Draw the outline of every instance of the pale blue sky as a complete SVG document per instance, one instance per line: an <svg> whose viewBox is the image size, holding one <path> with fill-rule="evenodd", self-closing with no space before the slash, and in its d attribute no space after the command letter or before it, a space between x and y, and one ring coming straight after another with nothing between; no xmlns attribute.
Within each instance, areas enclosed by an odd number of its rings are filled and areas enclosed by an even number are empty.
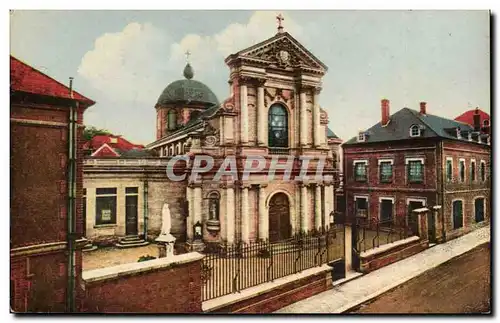
<svg viewBox="0 0 500 323"><path fill-rule="evenodd" d="M85 113L85 124L106 128L135 142L145 144L155 139L155 103L162 90L171 82L182 77L185 50L190 48L196 78L211 87L221 102L228 96L228 70L223 61L227 55L272 36L276 32L274 15L278 12L230 11L16 11L11 17L11 54L63 82L67 82L69 76L75 76L75 89L98 102ZM330 126L344 141L377 122L380 117L380 98L390 98L392 114L405 106L418 110L418 102L424 100L428 102L428 112L452 118L476 106L490 113L490 56L489 11L330 11L283 11L285 30L289 32L330 68L324 80L320 103L329 113Z"/></svg>

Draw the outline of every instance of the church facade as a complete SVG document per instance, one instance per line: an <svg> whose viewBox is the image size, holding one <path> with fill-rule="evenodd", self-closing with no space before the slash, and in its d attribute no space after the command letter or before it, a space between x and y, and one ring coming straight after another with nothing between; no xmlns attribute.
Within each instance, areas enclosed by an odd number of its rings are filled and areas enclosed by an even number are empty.
<svg viewBox="0 0 500 323"><path fill-rule="evenodd" d="M169 206L172 223L172 233L187 250L200 250L207 244L247 242L262 240L279 241L303 231L328 229L330 222L330 215L335 208L334 190L338 183L338 159L340 139L328 128L328 115L319 105L323 77L327 71L327 67L280 26L276 35L264 41L227 57L225 62L229 68L229 97L221 102L208 86L194 79L194 70L188 62L184 70L184 78L169 84L161 94L156 105L156 140L145 147L148 157L108 158L90 157L85 160L84 177L87 238L96 241L115 240L125 236L138 235L147 240L155 239L161 227L161 210L166 202ZM177 181L168 176L168 170L183 180ZM231 172L216 173L221 169L225 170L231 168ZM192 181L193 173L197 173L198 180ZM321 176L315 176L319 168Z"/></svg>

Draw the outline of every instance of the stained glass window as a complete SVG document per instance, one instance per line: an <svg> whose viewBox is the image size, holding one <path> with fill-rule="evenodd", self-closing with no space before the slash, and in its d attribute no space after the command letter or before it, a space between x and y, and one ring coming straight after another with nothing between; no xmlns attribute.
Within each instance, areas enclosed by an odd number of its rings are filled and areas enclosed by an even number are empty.
<svg viewBox="0 0 500 323"><path fill-rule="evenodd" d="M276 104L270 107L268 118L268 126L269 130L268 135L268 141L269 147L288 147L288 124L287 111L282 105Z"/></svg>

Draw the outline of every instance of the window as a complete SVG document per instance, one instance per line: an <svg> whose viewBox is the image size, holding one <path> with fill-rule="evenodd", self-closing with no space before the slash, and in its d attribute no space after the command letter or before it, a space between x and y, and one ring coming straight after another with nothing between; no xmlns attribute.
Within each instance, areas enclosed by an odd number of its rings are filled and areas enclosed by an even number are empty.
<svg viewBox="0 0 500 323"><path fill-rule="evenodd" d="M380 182L387 183L393 182L392 181L393 174L392 165L392 161L379 161Z"/></svg>
<svg viewBox="0 0 500 323"><path fill-rule="evenodd" d="M459 173L460 181L463 182L465 181L465 161L464 159L460 159L459 162Z"/></svg>
<svg viewBox="0 0 500 323"><path fill-rule="evenodd" d="M460 200L455 200L452 205L453 219L453 229L457 229L462 227L463 225L463 202Z"/></svg>
<svg viewBox="0 0 500 323"><path fill-rule="evenodd" d="M355 197L355 215L358 217L365 217L365 219L368 215L368 198L366 197Z"/></svg>
<svg viewBox="0 0 500 323"><path fill-rule="evenodd" d="M421 131L420 126L416 125L412 125L410 128L410 137L417 137L421 135Z"/></svg>
<svg viewBox="0 0 500 323"><path fill-rule="evenodd" d="M364 142L365 140L365 133L363 132L359 132L357 140L359 142Z"/></svg>
<svg viewBox="0 0 500 323"><path fill-rule="evenodd" d="M480 167L480 171L481 181L483 181L484 182L486 178L486 174L485 161L481 161Z"/></svg>
<svg viewBox="0 0 500 323"><path fill-rule="evenodd" d="M486 127L490 126L489 125L489 120L484 120L483 122L483 126Z"/></svg>
<svg viewBox="0 0 500 323"><path fill-rule="evenodd" d="M365 161L355 161L354 164L354 173L355 181L366 181L367 179L367 162Z"/></svg>
<svg viewBox="0 0 500 323"><path fill-rule="evenodd" d="M177 126L177 113L174 109L170 109L168 113L168 130L175 130Z"/></svg>
<svg viewBox="0 0 500 323"><path fill-rule="evenodd" d="M268 141L269 147L288 147L288 118L286 108L279 104L273 104L269 110L268 121L269 128L268 135Z"/></svg>
<svg viewBox="0 0 500 323"><path fill-rule="evenodd" d="M476 164L475 160L471 160L471 164L470 169L471 167L471 173L470 175L471 181L475 181L476 179Z"/></svg>
<svg viewBox="0 0 500 323"><path fill-rule="evenodd" d="M96 188L96 225L107 224L116 224L116 212L117 188Z"/></svg>
<svg viewBox="0 0 500 323"><path fill-rule="evenodd" d="M393 204L394 202L392 198L391 199L387 198L381 198L380 201L380 223L383 225L388 225L392 224L393 220Z"/></svg>
<svg viewBox="0 0 500 323"><path fill-rule="evenodd" d="M409 160L408 163L408 181L411 183L422 183L423 181L423 161L421 160Z"/></svg>
<svg viewBox="0 0 500 323"><path fill-rule="evenodd" d="M208 197L209 205L209 220L214 221L219 221L219 195L215 192L211 192Z"/></svg>
<svg viewBox="0 0 500 323"><path fill-rule="evenodd" d="M475 215L475 220L476 222L480 222L484 221L485 200L484 198L483 198L477 198L474 203Z"/></svg>
<svg viewBox="0 0 500 323"><path fill-rule="evenodd" d="M451 157L447 157L446 162L446 178L448 182L451 182L453 178L452 174L453 170L453 161Z"/></svg>

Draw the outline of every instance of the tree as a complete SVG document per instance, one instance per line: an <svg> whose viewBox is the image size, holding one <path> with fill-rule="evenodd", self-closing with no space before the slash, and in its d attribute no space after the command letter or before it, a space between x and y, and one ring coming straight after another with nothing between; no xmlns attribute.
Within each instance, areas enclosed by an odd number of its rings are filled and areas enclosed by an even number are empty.
<svg viewBox="0 0 500 323"><path fill-rule="evenodd" d="M91 126L85 128L83 135L85 141L91 140L94 136L99 135L111 135L112 133L105 129L99 129L93 126Z"/></svg>

